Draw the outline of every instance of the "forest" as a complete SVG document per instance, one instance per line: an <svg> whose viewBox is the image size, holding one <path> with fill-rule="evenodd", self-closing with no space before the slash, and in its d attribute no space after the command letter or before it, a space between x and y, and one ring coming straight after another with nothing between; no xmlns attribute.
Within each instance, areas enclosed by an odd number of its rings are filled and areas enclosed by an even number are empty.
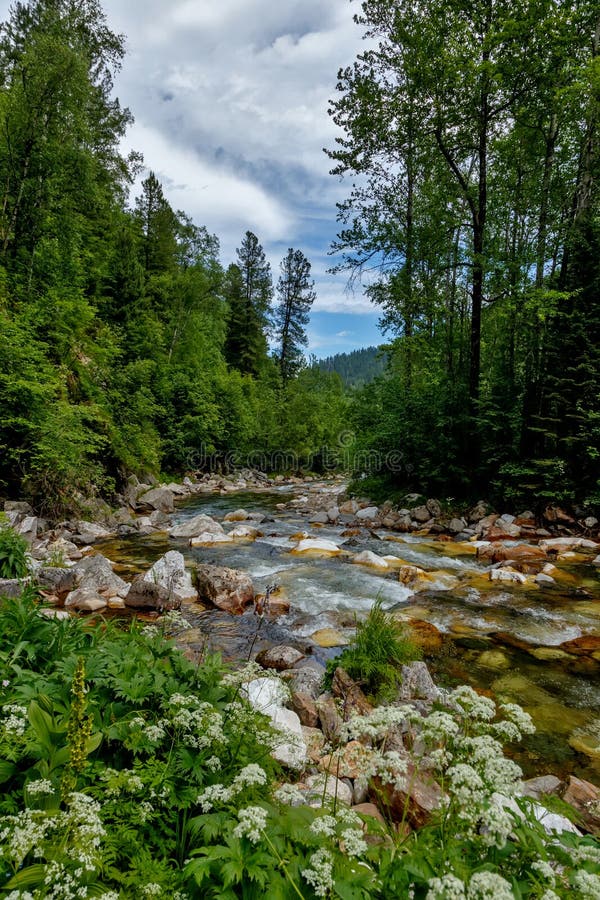
<svg viewBox="0 0 600 900"><path fill-rule="evenodd" d="M366 37L365 50L333 80L330 112L341 136L329 152L333 173L348 184L347 200L339 206L338 267L361 283L382 314L387 364L359 376L360 388L346 391L337 365L305 362L306 326L315 293L308 260L300 249L289 248L275 281L257 235L241 234L236 262L221 262L218 237L170 205L155 174L144 168L141 152L124 157L119 147L133 116L114 96L113 81L125 54L124 37L111 32L98 0L33 0L13 5L0 39L0 490L66 509L82 494L111 494L129 474L178 474L242 462L255 454L295 459L297 468L318 467L323 448L334 462L340 432L354 434L353 458L400 453L403 466L369 472L383 485L458 497L496 496L516 504L555 500L600 504L600 229L598 196L600 80L600 21L595 4L476 2L366 0L354 19Z"/></svg>

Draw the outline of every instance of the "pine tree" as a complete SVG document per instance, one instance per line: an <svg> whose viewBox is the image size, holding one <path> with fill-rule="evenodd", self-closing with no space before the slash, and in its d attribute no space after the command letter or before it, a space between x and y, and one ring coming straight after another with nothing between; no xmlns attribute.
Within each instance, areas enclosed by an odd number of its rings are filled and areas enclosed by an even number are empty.
<svg viewBox="0 0 600 900"><path fill-rule="evenodd" d="M273 291L270 267L257 237L252 232L247 231L240 247L237 251L238 263L229 266L225 286L225 295L230 305L230 314L225 349L226 359L230 365L245 374L258 374L267 356L267 339L266 335L269 325L269 309Z"/></svg>
<svg viewBox="0 0 600 900"><path fill-rule="evenodd" d="M274 317L275 332L279 346L277 355L281 376L284 383L296 374L302 363L303 357L302 348L307 345L308 340L305 328L308 323L310 309L316 297L314 289L314 281L310 278L311 264L300 250L289 249L280 266L281 272L277 287L279 302L275 310Z"/></svg>

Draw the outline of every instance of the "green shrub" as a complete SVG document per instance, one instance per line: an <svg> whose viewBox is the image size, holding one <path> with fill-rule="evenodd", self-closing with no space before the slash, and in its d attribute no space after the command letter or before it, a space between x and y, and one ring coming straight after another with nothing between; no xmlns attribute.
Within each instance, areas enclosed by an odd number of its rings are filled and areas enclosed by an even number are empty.
<svg viewBox="0 0 600 900"><path fill-rule="evenodd" d="M14 531L14 529L6 525L0 525L0 577L5 579L22 578L26 576L28 571L27 556L28 545L25 539Z"/></svg>
<svg viewBox="0 0 600 900"><path fill-rule="evenodd" d="M408 635L404 627L382 609L381 601L377 599L364 622L356 621L356 635L351 645L338 657L328 663L328 676L331 677L338 666L344 668L353 679L358 682L367 694L379 701L393 698L401 681L401 666L420 657L420 652Z"/></svg>

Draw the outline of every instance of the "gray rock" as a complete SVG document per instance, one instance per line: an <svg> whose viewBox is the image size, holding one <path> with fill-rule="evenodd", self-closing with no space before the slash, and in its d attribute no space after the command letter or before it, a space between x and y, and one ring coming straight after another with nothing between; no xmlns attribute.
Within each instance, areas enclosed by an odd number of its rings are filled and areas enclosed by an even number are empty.
<svg viewBox="0 0 600 900"><path fill-rule="evenodd" d="M330 520L327 513L323 511L318 511L310 515L309 520L310 523L319 524L328 524Z"/></svg>
<svg viewBox="0 0 600 900"><path fill-rule="evenodd" d="M595 528L598 524L598 519L592 516L588 516L590 517L586 517L583 523L586 529L591 529Z"/></svg>
<svg viewBox="0 0 600 900"><path fill-rule="evenodd" d="M552 576L542 573L540 573L535 576L535 582L540 585L547 585L556 584L555 580Z"/></svg>
<svg viewBox="0 0 600 900"><path fill-rule="evenodd" d="M314 699L320 696L323 678L325 674L325 668L314 662L309 662L298 665L294 670L286 672L286 677L289 678L290 685L293 691L307 695Z"/></svg>
<svg viewBox="0 0 600 900"><path fill-rule="evenodd" d="M427 666L423 661L416 661L402 667L402 683L398 695L398 700L405 701L418 699L433 702L439 699L439 691L432 679Z"/></svg>
<svg viewBox="0 0 600 900"><path fill-rule="evenodd" d="M216 522L212 517L202 514L200 514L184 521L170 529L169 536L175 539L191 539L199 536L204 533L215 534L225 534L224 530L220 523Z"/></svg>
<svg viewBox="0 0 600 900"><path fill-rule="evenodd" d="M155 528L162 529L166 530L171 523L171 519L169 515L161 510L159 509L153 511L150 515L150 522Z"/></svg>
<svg viewBox="0 0 600 900"><path fill-rule="evenodd" d="M595 557L596 558L592 561L592 565L597 566L595 567L600 567L600 555L599 555Z"/></svg>
<svg viewBox="0 0 600 900"><path fill-rule="evenodd" d="M111 536L112 532L103 526L91 522L83 521L78 521L75 525L75 529L76 533L72 535L72 541L78 545L91 545L97 541L105 539Z"/></svg>
<svg viewBox="0 0 600 900"><path fill-rule="evenodd" d="M125 599L126 606L138 609L147 609L166 610L177 609L182 605L180 601L171 596L168 590L157 583L146 581L144 575L139 575L134 580Z"/></svg>
<svg viewBox="0 0 600 900"><path fill-rule="evenodd" d="M436 518L440 517L442 513L441 504L435 499L427 499L426 506L432 518Z"/></svg>
<svg viewBox="0 0 600 900"><path fill-rule="evenodd" d="M467 524L464 519L460 519L455 517L451 519L447 526L447 530L452 534L456 535L460 533L465 529Z"/></svg>
<svg viewBox="0 0 600 900"><path fill-rule="evenodd" d="M426 505L423 505L412 509L410 513L412 518L418 523L421 524L429 521L432 517L431 513Z"/></svg>
<svg viewBox="0 0 600 900"><path fill-rule="evenodd" d="M3 597L13 599L18 599L22 594L26 581L17 579L0 579L0 597Z"/></svg>
<svg viewBox="0 0 600 900"><path fill-rule="evenodd" d="M113 571L110 561L101 554L97 554L80 560L72 569L77 585L82 588L109 596L116 596L126 597L130 586Z"/></svg>
<svg viewBox="0 0 600 900"><path fill-rule="evenodd" d="M496 524L500 524L500 523L508 525L512 525L515 521L516 517L510 514L504 514L499 517L499 519Z"/></svg>
<svg viewBox="0 0 600 900"><path fill-rule="evenodd" d="M93 589L79 588L68 595L65 601L65 609L69 608L80 611L96 612L107 607L107 602L106 598L102 597Z"/></svg>
<svg viewBox="0 0 600 900"><path fill-rule="evenodd" d="M187 599L192 600L197 600L197 590L193 587L191 576L185 567L185 561L183 555L177 551L170 551L154 563L150 570L143 575L145 581L157 584L164 588L170 597L180 602Z"/></svg>
<svg viewBox="0 0 600 900"><path fill-rule="evenodd" d="M256 661L265 668L271 668L279 670L291 669L297 663L304 658L304 654L295 648L287 645L276 645L260 652L256 657Z"/></svg>
<svg viewBox="0 0 600 900"><path fill-rule="evenodd" d="M379 508L375 506L371 506L359 510L356 514L356 518L360 520L374 519L378 516L379 512Z"/></svg>
<svg viewBox="0 0 600 900"><path fill-rule="evenodd" d="M558 794L559 790L562 786L562 781L554 775L545 775L529 779L523 783L522 794L524 796L530 797L537 800L544 794Z"/></svg>
<svg viewBox="0 0 600 900"><path fill-rule="evenodd" d="M254 590L251 578L246 573L237 571L231 568L211 565L201 565L196 570L196 584L200 600L209 602L221 609L236 614L242 613L244 609L254 601Z"/></svg>
<svg viewBox="0 0 600 900"><path fill-rule="evenodd" d="M345 782L328 773L322 773L320 774L311 776L305 780L309 790L308 797L309 805L320 808L323 804L323 796L330 802L341 802L351 807L353 796L352 791Z"/></svg>
<svg viewBox="0 0 600 900"><path fill-rule="evenodd" d="M30 504L25 501L12 501L8 500L4 502L4 510L6 513L13 512L17 512L22 514L25 516L33 516L33 510Z"/></svg>
<svg viewBox="0 0 600 900"><path fill-rule="evenodd" d="M174 500L172 492L167 487L157 487L141 495L137 500L140 505L164 512L169 513L174 511Z"/></svg>
<svg viewBox="0 0 600 900"><path fill-rule="evenodd" d="M14 526L16 532L22 536L31 545L37 536L38 530L38 519L34 516L26 516Z"/></svg>
<svg viewBox="0 0 600 900"><path fill-rule="evenodd" d="M57 594L66 593L74 590L76 586L76 574L73 568L51 567L41 567L36 574L37 581L40 587Z"/></svg>
<svg viewBox="0 0 600 900"><path fill-rule="evenodd" d="M338 507L334 505L327 509L327 515L329 522L334 523L339 519L340 511Z"/></svg>

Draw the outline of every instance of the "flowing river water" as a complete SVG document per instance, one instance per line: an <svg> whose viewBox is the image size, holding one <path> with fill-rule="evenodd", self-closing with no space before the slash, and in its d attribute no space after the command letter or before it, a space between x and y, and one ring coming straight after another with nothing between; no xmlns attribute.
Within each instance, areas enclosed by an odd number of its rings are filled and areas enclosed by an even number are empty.
<svg viewBox="0 0 600 900"><path fill-rule="evenodd" d="M532 715L538 731L518 751L518 760L528 775L572 773L600 784L600 653L575 656L558 648L561 643L586 635L600 636L600 570L591 565L591 559L576 557L560 567L561 578L551 588L490 582L489 565L476 559L475 547L413 535L363 529L352 538L341 536L347 525L313 526L293 508L277 508L291 497L288 487L277 490L198 495L181 503L173 519L177 524L201 512L219 519L238 508L266 514L259 539L194 549L164 533L119 538L97 547L117 564L120 573L131 576L146 569L168 549L180 549L188 563L215 563L248 572L258 593L275 584L291 603L290 613L263 625L251 612L237 616L191 604L184 611L193 628L179 638L195 649L207 645L222 652L225 658L240 659L272 642L294 642L300 647L311 644L311 634L328 627L351 639L355 615L365 615L377 597L398 617L432 623L443 635L424 657L437 682L446 686L467 682L499 699L519 703ZM402 584L393 570L383 573L352 563L352 557L364 550L394 555L433 574L416 588ZM291 536L303 531L340 545L343 555L329 558L293 556ZM321 661L342 651L311 645L312 652Z"/></svg>

